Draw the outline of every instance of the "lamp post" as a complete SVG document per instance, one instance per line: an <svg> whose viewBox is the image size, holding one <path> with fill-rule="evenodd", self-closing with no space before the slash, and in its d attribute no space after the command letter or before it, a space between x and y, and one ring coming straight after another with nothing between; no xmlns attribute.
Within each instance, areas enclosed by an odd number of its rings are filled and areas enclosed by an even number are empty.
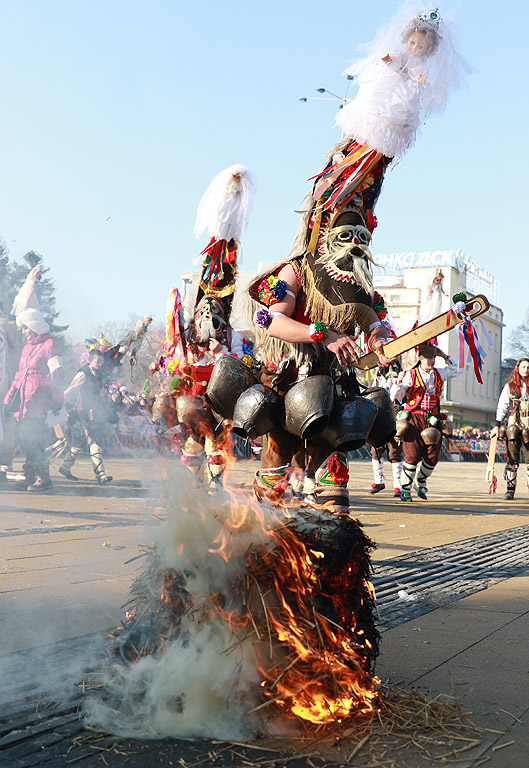
<svg viewBox="0 0 529 768"><path fill-rule="evenodd" d="M354 77L353 75L347 75L347 85L345 95L341 97L325 88L319 88L315 90L321 94L329 94L329 97L324 96L316 97L301 97L298 101L305 102L311 100L315 100L336 101L341 103L340 109L349 101L348 94L349 87Z"/></svg>

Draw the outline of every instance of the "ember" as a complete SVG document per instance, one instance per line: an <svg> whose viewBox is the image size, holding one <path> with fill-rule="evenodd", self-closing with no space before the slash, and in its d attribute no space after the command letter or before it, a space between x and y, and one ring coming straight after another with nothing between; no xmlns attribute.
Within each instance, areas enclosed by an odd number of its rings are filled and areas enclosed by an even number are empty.
<svg viewBox="0 0 529 768"><path fill-rule="evenodd" d="M378 635L373 622L373 592L369 577L371 543L355 520L323 511L276 509L259 506L243 496L230 500L223 491L212 496L202 489L185 487L181 473L174 479L179 492L170 506L158 544L148 551L147 567L133 585L126 622L114 632L113 656L100 700L90 700L89 723L123 735L202 736L227 739L247 738L254 732L276 733L288 723L291 732L357 719L372 712L376 704L378 680L371 674L378 649Z"/></svg>

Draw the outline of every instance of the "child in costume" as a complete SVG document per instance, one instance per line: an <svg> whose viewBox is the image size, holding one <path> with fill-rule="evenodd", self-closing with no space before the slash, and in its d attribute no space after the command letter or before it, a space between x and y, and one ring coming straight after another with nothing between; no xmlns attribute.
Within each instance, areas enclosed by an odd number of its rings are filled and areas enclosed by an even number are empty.
<svg viewBox="0 0 529 768"><path fill-rule="evenodd" d="M408 428L402 435L404 455L400 498L404 501L412 501L411 492L414 482L419 498L427 500L427 490L426 483L438 462L442 445L440 399L443 386L447 379L460 375L463 371L456 362L437 347L429 343L419 346L419 362L411 370L400 374L392 392L392 398L402 401L406 398L405 413L407 417ZM437 356L443 357L447 363L447 368L435 368L435 360Z"/></svg>

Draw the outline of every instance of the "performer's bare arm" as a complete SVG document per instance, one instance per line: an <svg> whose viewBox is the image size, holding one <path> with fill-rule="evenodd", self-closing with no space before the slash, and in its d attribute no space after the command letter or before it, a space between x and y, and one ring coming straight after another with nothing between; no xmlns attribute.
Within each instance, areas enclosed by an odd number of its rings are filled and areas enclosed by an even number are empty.
<svg viewBox="0 0 529 768"><path fill-rule="evenodd" d="M278 277L286 283L288 289L293 295L287 294L283 300L274 304L271 309L276 313L267 329L268 334L272 337L291 343L311 343L309 327L291 317L295 310L296 297L298 290L297 280L293 268L287 264L279 273ZM362 352L352 337L342 333L329 330L322 343L335 354L340 365L347 365L357 362ZM373 346L373 350L379 355L380 365L386 366L393 362L395 358L386 358L383 354L383 347L385 339L378 339ZM369 320L374 323L378 323L378 318L374 310L371 310L372 316Z"/></svg>

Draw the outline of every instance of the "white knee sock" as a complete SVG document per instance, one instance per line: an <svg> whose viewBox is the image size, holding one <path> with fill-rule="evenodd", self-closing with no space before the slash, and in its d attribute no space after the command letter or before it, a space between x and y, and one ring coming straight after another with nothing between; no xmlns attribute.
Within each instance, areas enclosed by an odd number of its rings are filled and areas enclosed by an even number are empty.
<svg viewBox="0 0 529 768"><path fill-rule="evenodd" d="M384 465L383 459L379 460L372 458L372 463L374 480L375 484L385 484Z"/></svg>
<svg viewBox="0 0 529 768"><path fill-rule="evenodd" d="M403 463L402 461L400 462L395 462L391 464L393 477L393 487L400 489L401 485L401 475Z"/></svg>

